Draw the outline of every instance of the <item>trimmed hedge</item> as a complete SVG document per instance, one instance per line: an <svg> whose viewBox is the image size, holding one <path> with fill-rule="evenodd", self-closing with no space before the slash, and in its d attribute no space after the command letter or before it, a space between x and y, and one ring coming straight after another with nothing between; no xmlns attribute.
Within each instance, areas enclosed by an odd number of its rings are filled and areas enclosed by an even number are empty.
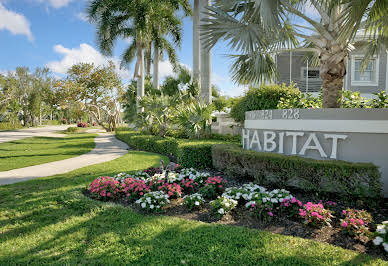
<svg viewBox="0 0 388 266"><path fill-rule="evenodd" d="M333 192L345 195L360 197L380 197L382 190L381 175L377 166L370 163L355 163L333 160L318 160L293 156L244 150L240 147L236 145L214 145L212 148L212 154L213 164L215 168L226 172L232 176L247 178L253 178L258 184L267 185L272 185L280 187L296 187L305 190L320 192Z"/></svg>
<svg viewBox="0 0 388 266"><path fill-rule="evenodd" d="M184 167L191 168L212 168L212 151L211 147L215 144L226 143L231 143L229 142L214 140L203 140L179 139L168 137L164 138L152 135L144 135L141 133L136 131L132 131L127 128L118 128L116 131L117 138L127 143L131 147L137 149L163 154L169 156L171 159Z"/></svg>
<svg viewBox="0 0 388 266"><path fill-rule="evenodd" d="M19 123L4 122L0 122L0 130L11 130L18 129L22 128L22 125Z"/></svg>

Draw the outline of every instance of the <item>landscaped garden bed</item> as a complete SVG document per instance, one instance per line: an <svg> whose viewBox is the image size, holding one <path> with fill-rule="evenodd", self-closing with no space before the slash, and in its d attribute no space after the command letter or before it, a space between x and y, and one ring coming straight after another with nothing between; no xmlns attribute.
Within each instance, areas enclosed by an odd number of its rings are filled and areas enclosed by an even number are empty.
<svg viewBox="0 0 388 266"><path fill-rule="evenodd" d="M182 169L178 167L166 174L157 168L152 168L133 174L122 173L111 177L100 177L94 180L84 192L89 197L104 201L112 201L129 207L143 214L154 214L179 217L186 219L218 224L225 224L259 229L279 234L301 237L331 244L360 252L378 256L384 259L388 259L388 224L384 223L388 218L388 207L383 201L372 204L364 200L341 199L330 194L320 195L299 190L288 191L282 188L264 187L242 180L229 177L220 172L208 172L191 169Z"/></svg>

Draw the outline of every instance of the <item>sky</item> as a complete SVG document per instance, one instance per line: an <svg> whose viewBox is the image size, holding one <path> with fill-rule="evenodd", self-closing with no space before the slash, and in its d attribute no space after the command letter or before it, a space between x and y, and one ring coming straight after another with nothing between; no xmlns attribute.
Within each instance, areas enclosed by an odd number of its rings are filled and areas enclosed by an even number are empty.
<svg viewBox="0 0 388 266"><path fill-rule="evenodd" d="M104 65L110 60L114 61L116 65L120 65L120 57L125 48L129 44L127 40L120 40L116 43L113 58L106 58L99 51L96 44L96 27L87 21L85 11L88 0L0 0L0 74L15 70L19 66L26 66L32 70L37 67L48 67L56 78L64 77L68 68L74 64L82 62L93 63L97 65ZM230 77L229 68L232 62L227 56L231 52L224 43L218 43L212 51L212 82L224 95L235 96L242 95L245 88L234 84ZM179 61L190 69L192 68L192 23L191 18L185 18L184 22L182 47L177 52ZM171 65L168 61L162 61L160 66L161 78L174 74ZM128 80L132 77L134 65L130 65L128 69L121 69L119 73L123 80Z"/></svg>

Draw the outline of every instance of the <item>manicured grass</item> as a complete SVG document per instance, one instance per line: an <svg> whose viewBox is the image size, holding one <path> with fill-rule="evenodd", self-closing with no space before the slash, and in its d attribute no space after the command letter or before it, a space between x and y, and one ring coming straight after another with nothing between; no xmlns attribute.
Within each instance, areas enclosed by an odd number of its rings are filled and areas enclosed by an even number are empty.
<svg viewBox="0 0 388 266"><path fill-rule="evenodd" d="M35 137L2 143L0 145L0 171L5 171L35 165L66 159L84 154L92 150L95 146L94 140L95 134L73 134L68 137L62 138L40 137Z"/></svg>
<svg viewBox="0 0 388 266"><path fill-rule="evenodd" d="M246 228L209 224L177 218L161 216L144 216L122 206L91 200L80 192L95 178L102 175L111 175L121 172L135 171L159 164L159 160L167 158L154 154L136 151L131 151L126 155L113 161L76 170L71 173L0 187L0 265L21 264L41 265L46 263L53 264L130 265L176 265L184 263L190 265L347 265L354 264L385 265L385 261L329 245L299 238L283 236Z"/></svg>

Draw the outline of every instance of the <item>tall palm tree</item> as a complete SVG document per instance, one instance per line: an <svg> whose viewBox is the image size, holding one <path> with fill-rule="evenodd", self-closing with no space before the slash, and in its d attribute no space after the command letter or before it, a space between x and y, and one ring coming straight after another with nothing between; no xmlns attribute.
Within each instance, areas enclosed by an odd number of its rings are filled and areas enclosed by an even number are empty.
<svg viewBox="0 0 388 266"><path fill-rule="evenodd" d="M319 55L320 75L323 81L323 108L338 108L340 104L340 97L346 72L345 62L350 51L354 49L356 32L361 26L366 28L364 39L360 41L357 45L366 45L369 51L366 55L365 62L387 40L387 20L388 4L386 0L259 0L219 0L214 7L208 8L208 14L211 18L205 19L206 24L201 32L201 38L205 39L206 45L211 48L218 40L223 39L229 42L230 47L239 50L241 54L232 56L235 60L232 69L233 78L240 83L252 83L274 79L278 73L272 55L277 52L289 49L311 51ZM313 7L320 16L316 19L309 16L305 8L309 6Z"/></svg>
<svg viewBox="0 0 388 266"><path fill-rule="evenodd" d="M194 0L193 11L193 63L193 80L194 82L199 84L200 74L200 45L199 34L200 36L199 29L199 0Z"/></svg>
<svg viewBox="0 0 388 266"><path fill-rule="evenodd" d="M201 83L200 90L200 97L205 103L210 104L212 101L212 96L211 91L212 93L211 80L211 50L207 47L204 39L200 37L200 85ZM209 17L206 11L211 4L211 0L201 0L199 4L200 19L201 21L200 25L205 25L207 17Z"/></svg>
<svg viewBox="0 0 388 266"><path fill-rule="evenodd" d="M148 44L152 41L152 37L151 30L156 24L160 22L160 14L167 14L162 10L166 10L166 5L170 7L170 13L180 8L188 6L188 0L168 0L170 1L156 0L94 0L90 2L88 9L88 15L91 21L97 24L97 41L101 51L106 55L112 55L115 40L120 39L127 39L132 41L122 56L122 65L126 65L136 58L136 62L135 66L134 75L137 79L137 95L139 99L136 106L139 106L139 101L144 95L145 59L144 50ZM142 112L142 107L137 110ZM165 18L164 22L168 21Z"/></svg>

